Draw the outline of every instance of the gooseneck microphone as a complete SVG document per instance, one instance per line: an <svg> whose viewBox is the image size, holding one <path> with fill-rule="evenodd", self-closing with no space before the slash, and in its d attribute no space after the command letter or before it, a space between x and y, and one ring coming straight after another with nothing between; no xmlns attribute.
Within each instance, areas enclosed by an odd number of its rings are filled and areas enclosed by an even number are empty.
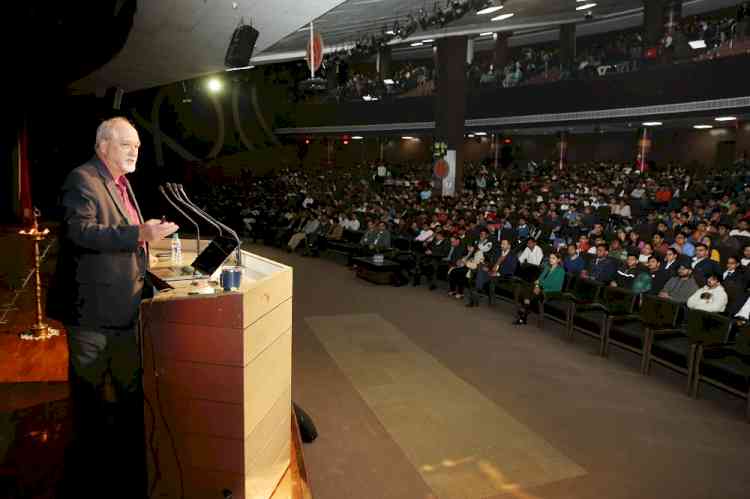
<svg viewBox="0 0 750 499"><path fill-rule="evenodd" d="M169 203L171 205L185 218L192 223L195 228L197 237L196 242L196 248L197 254L201 254L200 243L200 232L198 224L183 211L174 201L170 199L165 190L163 186L159 186L158 189L159 191Z"/></svg>
<svg viewBox="0 0 750 499"><path fill-rule="evenodd" d="M237 243L236 257L238 266L242 266L241 241L236 232L232 229L207 213L190 200L184 190L181 184L175 184L175 188L182 194L182 198L185 200L197 210L214 222L218 226L222 228L227 232L232 235Z"/></svg>
<svg viewBox="0 0 750 499"><path fill-rule="evenodd" d="M172 194L183 206L187 206L190 210L212 226L217 230L219 236L222 236L222 229L212 218L202 211L195 205L187 199L187 197L179 184L166 183L167 188Z"/></svg>

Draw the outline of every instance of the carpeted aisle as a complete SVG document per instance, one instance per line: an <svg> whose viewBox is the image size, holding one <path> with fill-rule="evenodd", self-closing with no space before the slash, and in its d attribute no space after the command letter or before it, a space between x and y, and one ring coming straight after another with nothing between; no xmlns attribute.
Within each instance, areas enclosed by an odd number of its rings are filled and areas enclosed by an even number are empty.
<svg viewBox="0 0 750 499"><path fill-rule="evenodd" d="M262 246L249 245L246 249L294 266L294 325L293 398L313 416L320 432L319 440L304 447L315 499L540 498L548 499L655 498L746 498L750 485L747 461L750 456L750 425L743 420L743 400L706 388L700 400L692 400L683 393L684 377L657 367L649 378L639 375L637 357L615 350L607 360L597 356L594 342L579 335L572 344L564 340L560 326L518 328L511 326L512 306L504 304L470 310L440 290L430 292L424 287L378 287L357 279L349 269L328 259L305 258Z"/></svg>

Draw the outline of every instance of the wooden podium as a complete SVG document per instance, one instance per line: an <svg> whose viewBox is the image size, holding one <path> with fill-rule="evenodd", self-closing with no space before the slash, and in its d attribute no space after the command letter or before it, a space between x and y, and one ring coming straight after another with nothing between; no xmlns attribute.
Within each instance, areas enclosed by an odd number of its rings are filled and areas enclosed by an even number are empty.
<svg viewBox="0 0 750 499"><path fill-rule="evenodd" d="M194 294L197 288L189 281L172 283L176 289L163 292L142 304L146 442L149 484L155 498L178 499L183 488L185 498L222 499L229 490L234 499L269 499L290 465L291 441L292 269L286 266L243 251L243 284L238 292L223 292L217 283L215 294ZM169 240L152 246L152 253L169 251ZM183 262L188 265L194 258L195 252L183 251ZM183 249L192 249L192 242L183 242ZM170 266L167 262L155 268Z"/></svg>

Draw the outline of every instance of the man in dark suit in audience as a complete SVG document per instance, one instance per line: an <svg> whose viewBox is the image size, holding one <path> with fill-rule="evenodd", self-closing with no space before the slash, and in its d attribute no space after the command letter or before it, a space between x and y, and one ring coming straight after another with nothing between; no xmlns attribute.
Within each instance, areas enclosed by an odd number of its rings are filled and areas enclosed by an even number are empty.
<svg viewBox="0 0 750 499"><path fill-rule="evenodd" d="M608 285L613 281L616 275L618 268L617 262L608 255L609 248L606 243L597 244L596 257L591 264L591 267L588 273L589 278Z"/></svg>
<svg viewBox="0 0 750 499"><path fill-rule="evenodd" d="M434 280L438 267L450 251L451 247L450 241L446 238L446 234L442 231L438 231L433 240L425 250L423 255L418 259L415 271L413 286L419 286L422 275L426 276L428 280L430 290L435 289Z"/></svg>
<svg viewBox="0 0 750 499"><path fill-rule="evenodd" d="M720 275L722 271L717 261L709 259L708 247L702 243L695 244L695 256L693 257L691 265L693 269L693 274L697 284L701 287L706 285L706 275Z"/></svg>
<svg viewBox="0 0 750 499"><path fill-rule="evenodd" d="M647 264L648 269L651 276L651 287L648 293L649 294L657 295L663 288L666 283L672 276L668 271L661 268L659 260L656 256L653 255L649 257Z"/></svg>
<svg viewBox="0 0 750 499"><path fill-rule="evenodd" d="M671 277L675 277L677 274L677 270L679 266L679 254L676 249L670 247L666 250L665 257L664 261L661 266L661 270L665 272Z"/></svg>
<svg viewBox="0 0 750 499"><path fill-rule="evenodd" d="M732 256L727 259L727 267L725 271L721 273L722 283L728 296L727 312L732 316L741 308L747 297L746 291L748 283L748 278L747 274L739 264L737 257Z"/></svg>

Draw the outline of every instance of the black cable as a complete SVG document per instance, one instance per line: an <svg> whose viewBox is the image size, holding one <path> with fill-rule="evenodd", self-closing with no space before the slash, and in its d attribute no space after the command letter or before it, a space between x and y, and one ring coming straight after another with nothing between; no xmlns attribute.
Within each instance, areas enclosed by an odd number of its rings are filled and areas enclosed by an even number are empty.
<svg viewBox="0 0 750 499"><path fill-rule="evenodd" d="M149 337L150 344L152 355L152 364L155 381L155 387L157 406L163 424L167 433L177 466L178 470L180 489L180 499L184 499L184 482L182 465L176 447L175 441L164 413L160 397L159 382L159 376L156 370L156 353L155 351L153 337ZM154 298L152 298L148 305L146 312L146 318L143 323L143 336L146 336L145 332L147 328L148 320L153 303ZM151 497L161 476L158 464L154 464L157 469L157 479L152 486L152 490L150 491L149 498ZM155 429L155 421L152 427L152 432L151 439L154 439ZM144 399L146 398L144 389ZM149 407L152 409L149 401Z"/></svg>

